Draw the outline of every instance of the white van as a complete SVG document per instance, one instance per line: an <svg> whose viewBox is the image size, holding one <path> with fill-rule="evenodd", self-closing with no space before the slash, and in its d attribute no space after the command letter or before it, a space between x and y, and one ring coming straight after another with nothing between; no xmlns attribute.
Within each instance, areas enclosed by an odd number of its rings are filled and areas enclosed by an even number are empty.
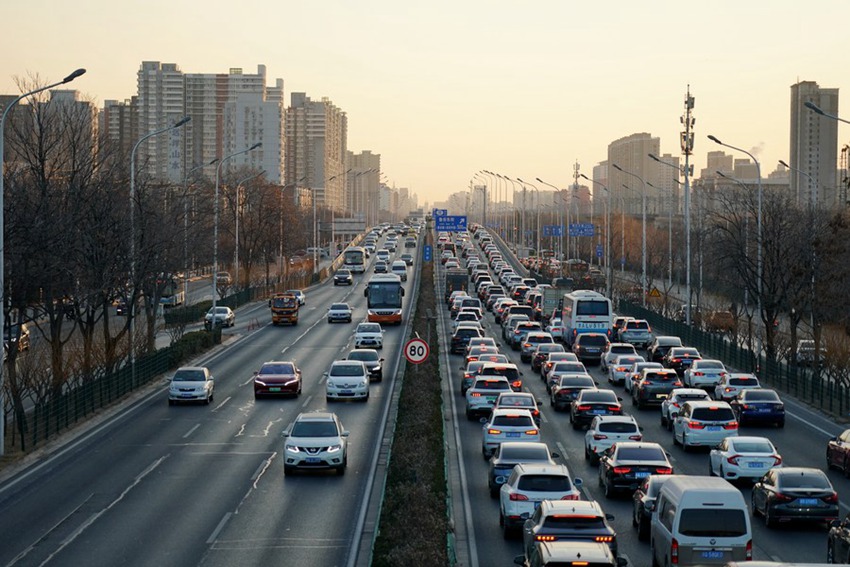
<svg viewBox="0 0 850 567"><path fill-rule="evenodd" d="M740 490L724 479L715 477L674 475L663 485L657 499L655 511L652 517L650 539L653 565L669 566L675 564L680 566L697 565L723 565L731 561L749 561L752 557L752 531L748 509Z"/></svg>
<svg viewBox="0 0 850 567"><path fill-rule="evenodd" d="M407 266L404 260L397 260L392 263L390 273L394 274L400 277L402 282L407 281Z"/></svg>

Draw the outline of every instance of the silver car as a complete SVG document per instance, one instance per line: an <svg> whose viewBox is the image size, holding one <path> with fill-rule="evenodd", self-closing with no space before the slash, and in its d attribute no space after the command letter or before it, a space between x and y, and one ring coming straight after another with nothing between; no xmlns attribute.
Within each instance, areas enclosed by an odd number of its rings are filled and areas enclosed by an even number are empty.
<svg viewBox="0 0 850 567"><path fill-rule="evenodd" d="M347 461L347 447L349 432L345 430L335 414L327 412L301 413L284 433L285 441L283 458L285 475L290 475L297 469L332 469L342 476L345 472Z"/></svg>

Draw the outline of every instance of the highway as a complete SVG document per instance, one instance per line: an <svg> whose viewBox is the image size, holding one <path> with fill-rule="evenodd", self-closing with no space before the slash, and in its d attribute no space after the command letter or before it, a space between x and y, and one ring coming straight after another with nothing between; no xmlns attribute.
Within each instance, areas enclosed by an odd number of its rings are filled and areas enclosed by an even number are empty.
<svg viewBox="0 0 850 567"><path fill-rule="evenodd" d="M6 480L0 487L0 565L344 565L352 561L363 505L398 364L405 327L387 328L382 356L386 358L383 383L372 383L369 402L326 403L323 375L333 360L341 358L352 348L354 326L367 315L363 283L371 275L371 269L350 287L334 287L330 281L310 290L297 327L273 327L265 301L238 310L236 327L224 330L226 345L197 363L208 366L216 378L215 401L210 405L168 407L165 380L147 395L49 459ZM328 409L337 413L350 435L350 452L345 476L322 472L284 477L281 456L283 441L281 433L300 412ZM264 361L293 359L303 371L303 392L298 399L253 399L252 374ZM354 324L327 324L325 315L329 303L347 300L355 309ZM407 281L406 322L418 272Z"/></svg>
<svg viewBox="0 0 850 567"><path fill-rule="evenodd" d="M442 366L450 370L451 383L443 390L455 399L446 402L458 431L459 447L457 454L449 456L450 472L467 479L466 485L454 494L455 522L464 524L471 537L458 543L458 555L472 565L511 565L514 557L522 553L521 539L505 540L500 529L498 499L490 498L487 486L487 464L481 453L481 423L466 420L464 399L458 391L463 357L448 354L444 348ZM633 567L648 567L651 562L648 542L639 542L631 521L632 503L630 495L607 500L598 485L598 468L584 459L584 431L575 431L570 424L568 412L555 412L549 403L544 384L539 375L531 372L530 364L521 362L518 351L514 351L501 340L500 328L489 313L485 316L487 335L496 338L503 353L524 372L523 389L534 393L538 399L543 416L541 437L569 468L573 476L584 480L582 490L586 499L598 500L606 512L615 516L612 526L617 530L620 551L628 557ZM786 466L811 466L825 469L825 442L845 429L784 395L787 413L787 423L785 429L745 426L738 434L767 436L777 446ZM793 561L826 561L826 531L823 525L784 525L768 530L761 518L752 518L754 550L754 559ZM624 412L634 415L643 428L644 441L659 442L670 455L677 474L708 475L708 450L685 452L672 444L672 434L660 425L660 411L656 408L637 410L622 387L609 385L598 366L588 366L601 388L614 389L624 399ZM840 497L842 518L849 510L850 481L835 470L827 473ZM443 333L448 333L449 315L444 305L438 312ZM750 487L740 486L745 499L749 504L751 491Z"/></svg>

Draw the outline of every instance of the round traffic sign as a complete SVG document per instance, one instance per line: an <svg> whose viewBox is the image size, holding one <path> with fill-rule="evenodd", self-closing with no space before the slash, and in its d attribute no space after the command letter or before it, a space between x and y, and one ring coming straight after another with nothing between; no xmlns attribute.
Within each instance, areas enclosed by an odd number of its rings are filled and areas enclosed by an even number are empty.
<svg viewBox="0 0 850 567"><path fill-rule="evenodd" d="M415 364L419 364L425 361L428 357L430 353L430 349L428 343L422 339L418 338L408 340L404 347L404 355L409 362Z"/></svg>

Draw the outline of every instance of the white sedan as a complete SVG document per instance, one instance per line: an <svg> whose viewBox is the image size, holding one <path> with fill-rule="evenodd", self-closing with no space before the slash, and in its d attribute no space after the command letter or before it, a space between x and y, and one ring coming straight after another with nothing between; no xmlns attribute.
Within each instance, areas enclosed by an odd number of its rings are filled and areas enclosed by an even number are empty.
<svg viewBox="0 0 850 567"><path fill-rule="evenodd" d="M744 479L754 481L765 475L770 469L782 466L782 458L770 440L764 437L748 436L740 436L725 438L716 448L711 450L709 456L709 476L719 476L729 481Z"/></svg>
<svg viewBox="0 0 850 567"><path fill-rule="evenodd" d="M201 401L207 404L213 401L214 395L214 379L207 367L181 367L176 371L171 380L168 398L168 404L173 405L180 402Z"/></svg>

